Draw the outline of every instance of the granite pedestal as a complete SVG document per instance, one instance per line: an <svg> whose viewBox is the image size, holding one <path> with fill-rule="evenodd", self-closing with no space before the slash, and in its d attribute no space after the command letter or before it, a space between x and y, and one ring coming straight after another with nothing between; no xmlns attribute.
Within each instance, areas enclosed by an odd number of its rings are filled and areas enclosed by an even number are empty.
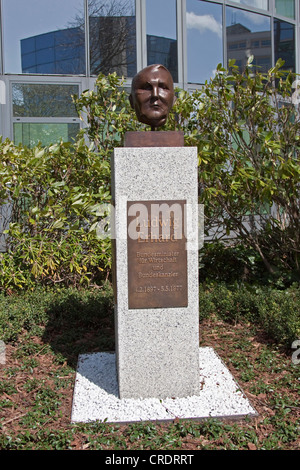
<svg viewBox="0 0 300 470"><path fill-rule="evenodd" d="M197 148L179 147L148 147L133 148L126 147L115 149L112 160L112 190L114 206L114 265L116 360L119 398L148 398L185 397L197 395L199 391L199 369L198 258L198 239Z"/></svg>

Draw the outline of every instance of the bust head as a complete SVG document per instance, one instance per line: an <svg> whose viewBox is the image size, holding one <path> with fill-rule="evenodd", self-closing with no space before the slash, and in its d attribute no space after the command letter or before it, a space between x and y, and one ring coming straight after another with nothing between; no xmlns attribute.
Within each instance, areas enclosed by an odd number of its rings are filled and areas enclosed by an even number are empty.
<svg viewBox="0 0 300 470"><path fill-rule="evenodd" d="M132 81L131 93L129 98L131 106L135 111L138 120L143 123L150 125L152 129L163 126L166 122L170 111L175 101L173 81L171 74L163 65L155 64L145 68L136 74Z"/></svg>

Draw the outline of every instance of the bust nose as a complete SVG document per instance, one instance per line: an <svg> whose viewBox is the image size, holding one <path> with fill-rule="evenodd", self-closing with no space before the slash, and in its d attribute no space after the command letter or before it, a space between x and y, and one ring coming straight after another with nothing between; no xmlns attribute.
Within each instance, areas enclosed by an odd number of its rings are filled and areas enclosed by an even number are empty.
<svg viewBox="0 0 300 470"><path fill-rule="evenodd" d="M154 99L158 99L159 97L159 88L158 84L153 84L152 89L152 98Z"/></svg>

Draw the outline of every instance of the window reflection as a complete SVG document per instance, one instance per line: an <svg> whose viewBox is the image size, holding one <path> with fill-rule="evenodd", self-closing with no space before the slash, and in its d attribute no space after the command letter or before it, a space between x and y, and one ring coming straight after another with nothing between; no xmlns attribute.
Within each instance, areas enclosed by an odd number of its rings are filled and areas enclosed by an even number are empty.
<svg viewBox="0 0 300 470"><path fill-rule="evenodd" d="M84 15L83 0L51 0L51 3L47 0L3 0L3 26L4 48L4 63L5 73L81 74L85 73Z"/></svg>
<svg viewBox="0 0 300 470"><path fill-rule="evenodd" d="M80 93L78 85L64 84L47 84L13 83L12 88L13 114L14 117L77 117L77 113L72 99L72 95Z"/></svg>
<svg viewBox="0 0 300 470"><path fill-rule="evenodd" d="M270 2L267 0L232 0L233 2L238 3L243 5L247 5L253 7L255 7L261 9L268 10L269 6L268 3Z"/></svg>
<svg viewBox="0 0 300 470"><path fill-rule="evenodd" d="M135 0L89 0L88 4L89 8L89 31L90 53L90 66L92 75L97 75L100 73L107 74L115 72L120 76L131 77L135 75L136 71L136 31Z"/></svg>
<svg viewBox="0 0 300 470"><path fill-rule="evenodd" d="M187 28L187 49L188 83L204 83L212 77L218 63L223 63L222 30L222 7L223 6L198 0L187 0L186 24Z"/></svg>
<svg viewBox="0 0 300 470"><path fill-rule="evenodd" d="M285 61L284 68L285 70L289 70L295 73L295 28L292 24L279 20L274 19L274 42L275 58L275 62L280 58Z"/></svg>
<svg viewBox="0 0 300 470"><path fill-rule="evenodd" d="M44 146L48 146L62 140L65 142L71 142L75 140L79 131L80 125L76 123L23 123L14 123L13 127L14 135L14 141L17 146L20 143L30 148L35 146L40 143Z"/></svg>
<svg viewBox="0 0 300 470"><path fill-rule="evenodd" d="M272 64L271 41L271 37L270 18L261 15L234 8L226 7L226 26L227 48L227 60L234 59L236 60L235 64L239 67L241 71L245 68L248 58L252 55L254 56L253 65L258 71L263 73L268 71Z"/></svg>
<svg viewBox="0 0 300 470"><path fill-rule="evenodd" d="M176 4L176 0L147 0L146 7L146 13L147 53L147 65L159 63L163 65L169 70L172 75L174 82L178 82L178 64L177 41L177 27Z"/></svg>

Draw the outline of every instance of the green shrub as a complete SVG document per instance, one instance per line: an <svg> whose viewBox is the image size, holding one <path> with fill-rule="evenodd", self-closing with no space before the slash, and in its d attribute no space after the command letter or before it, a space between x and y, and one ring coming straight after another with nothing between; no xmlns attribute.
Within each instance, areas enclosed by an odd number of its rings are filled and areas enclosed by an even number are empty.
<svg viewBox="0 0 300 470"><path fill-rule="evenodd" d="M32 149L15 145L8 140L0 143L1 160L0 165L0 204L11 203L13 218L7 232L7 243L9 250L1 255L0 278L0 289L12 291L22 288L34 287L35 283L70 286L98 284L110 276L111 264L111 240L97 232L99 222L105 222L111 200L110 157L114 148L122 145L125 131L132 130L138 125L135 120L121 79L114 73L107 76L101 75L96 79L95 91L84 91L80 97L74 96L74 102L82 120L87 119L87 129L78 135L77 141L72 144L63 142L43 148L39 145ZM87 147L85 132L92 143Z"/></svg>
<svg viewBox="0 0 300 470"><path fill-rule="evenodd" d="M0 338L5 342L9 342L17 340L21 332L25 330L29 332L34 333L39 326L47 324L47 314L46 312L47 306L53 297L54 292L39 288L38 288L32 291L26 291L22 294L9 296L4 293L0 293Z"/></svg>
<svg viewBox="0 0 300 470"><path fill-rule="evenodd" d="M299 280L300 267L299 250L300 240L299 207L300 157L299 147L300 115L291 99L293 83L295 76L284 71L282 59L265 74L260 73L252 67L252 56L243 72L231 60L228 71L219 64L215 76L201 89L194 91L192 97L195 108L189 119L189 127L198 148L199 166L200 201L205 204L206 230L214 225L222 227L223 233L234 234L245 247L253 249L261 258L268 272L273 273L279 267L297 271Z"/></svg>
<svg viewBox="0 0 300 470"><path fill-rule="evenodd" d="M111 264L111 247L109 239L100 239L97 235L97 224L105 215L105 205L110 202L110 164L89 148L82 138L72 145L68 143L62 143L45 148L38 147L33 149L18 147L8 141L0 142L0 151L2 158L0 165L1 175L0 192L2 203L9 202L12 206L13 219L7 232L8 251L1 255L1 273L0 288L6 290L32 286L36 283L48 284L79 285L100 282L109 275Z"/></svg>
<svg viewBox="0 0 300 470"><path fill-rule="evenodd" d="M300 339L300 288L292 287L282 291L272 289L271 291L267 290L263 290L260 294L259 315L260 322L267 334L278 343L290 348L294 340Z"/></svg>
<svg viewBox="0 0 300 470"><path fill-rule="evenodd" d="M224 320L231 322L237 322L242 320L257 321L259 316L259 300L257 295L250 289L250 291L244 284L231 286L224 283L219 283L206 287L200 286L200 315L203 315L202 310L206 310L205 316L209 316L209 313L214 313Z"/></svg>
<svg viewBox="0 0 300 470"><path fill-rule="evenodd" d="M45 327L58 330L63 329L67 335L71 328L72 324L75 329L78 324L83 331L100 324L103 318L109 316L113 317L112 313L113 307L113 300L112 289L109 283L104 283L101 288L89 289L83 289L62 287L36 287L31 290L25 290L15 295L6 295L4 292L0 293L0 337L5 343L17 341L21 333L26 332L31 335L38 334L36 335L44 334Z"/></svg>
<svg viewBox="0 0 300 470"><path fill-rule="evenodd" d="M254 250L239 243L234 242L230 244L225 244L219 241L205 243L199 254L200 262L199 268L200 282L206 281L209 282L225 282L230 283L243 281L252 282L263 277L265 271L260 258Z"/></svg>
<svg viewBox="0 0 300 470"><path fill-rule="evenodd" d="M291 347L293 341L300 338L300 287L296 285L284 290L280 290L268 287L259 288L243 284L239 285L238 284L230 285L223 283L208 285L200 285L200 298L199 307L200 319L207 318L214 313L223 320L232 323L245 321L260 325L270 338L277 343L289 348Z"/></svg>

